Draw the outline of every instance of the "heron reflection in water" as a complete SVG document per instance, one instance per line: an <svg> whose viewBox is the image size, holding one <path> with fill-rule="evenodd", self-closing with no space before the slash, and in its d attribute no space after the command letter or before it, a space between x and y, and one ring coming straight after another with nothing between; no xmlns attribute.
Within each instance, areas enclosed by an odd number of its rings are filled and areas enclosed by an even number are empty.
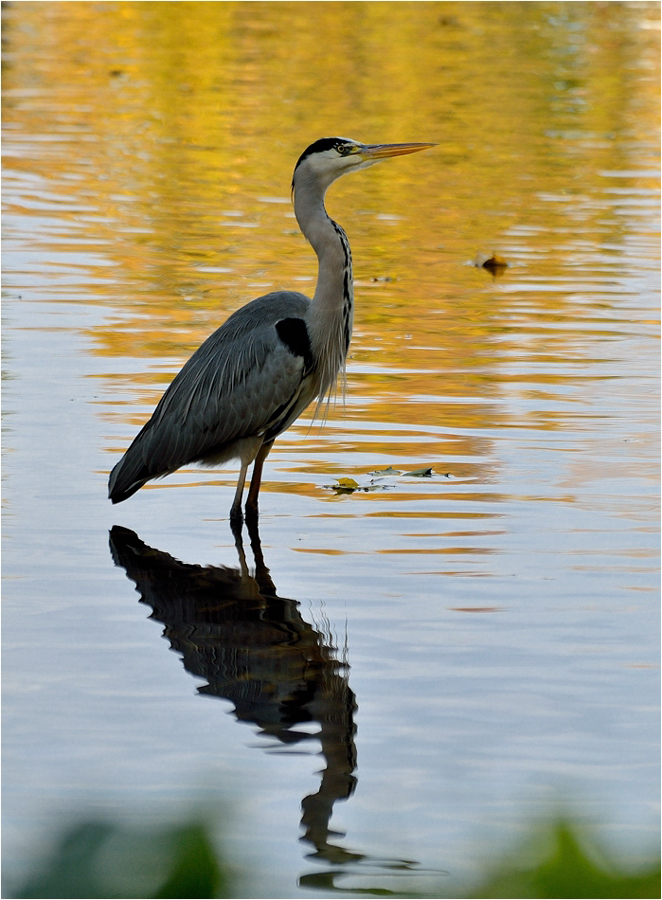
<svg viewBox="0 0 662 900"><path fill-rule="evenodd" d="M329 842L329 823L335 802L349 798L356 787L355 696L349 686L345 665L337 659L329 638L302 619L297 601L279 597L263 558L257 525L248 528L255 562L255 575L249 573L239 529L235 531L240 567L188 565L144 544L133 531L115 526L110 533L111 551L116 565L123 567L141 595L141 601L153 609L150 617L165 624L164 634L173 649L182 655L185 669L208 682L198 692L232 701L237 719L259 726L260 732L288 746L319 739L325 764L319 790L302 801L303 840L315 847L311 857L337 864L365 859L364 855L352 852ZM296 728L299 724L317 722L320 730L314 735Z"/></svg>

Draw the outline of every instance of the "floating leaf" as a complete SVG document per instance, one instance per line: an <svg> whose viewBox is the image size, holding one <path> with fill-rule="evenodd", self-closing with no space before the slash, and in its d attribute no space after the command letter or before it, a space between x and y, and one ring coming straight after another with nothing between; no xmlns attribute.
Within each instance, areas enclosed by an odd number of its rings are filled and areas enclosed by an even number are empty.
<svg viewBox="0 0 662 900"><path fill-rule="evenodd" d="M358 483L354 479L348 478L339 478L336 484L328 485L324 485L325 488L332 490L338 493L352 493L357 490L361 489Z"/></svg>
<svg viewBox="0 0 662 900"><path fill-rule="evenodd" d="M496 254L491 257L482 263L482 267L491 271L498 269L508 268L508 264L503 258L496 255Z"/></svg>
<svg viewBox="0 0 662 900"><path fill-rule="evenodd" d="M367 474L373 476L396 475L400 475L401 473L400 471L393 469L390 465L384 469L372 471Z"/></svg>
<svg viewBox="0 0 662 900"><path fill-rule="evenodd" d="M433 473L432 468L422 468L403 473L405 476L420 477L431 477Z"/></svg>
<svg viewBox="0 0 662 900"><path fill-rule="evenodd" d="M490 272L495 278L503 274L505 269L509 267L509 263L503 258L495 254L489 257L485 254L479 253L471 264L478 268L483 268Z"/></svg>

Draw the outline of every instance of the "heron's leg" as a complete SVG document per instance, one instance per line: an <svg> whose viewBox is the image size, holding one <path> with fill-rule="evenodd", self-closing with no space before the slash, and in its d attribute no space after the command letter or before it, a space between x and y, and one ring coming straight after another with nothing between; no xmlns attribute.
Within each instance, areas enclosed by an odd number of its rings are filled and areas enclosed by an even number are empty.
<svg viewBox="0 0 662 900"><path fill-rule="evenodd" d="M273 445L273 440L262 445L256 457L250 486L246 504L246 512L257 516L258 504L258 496L260 488L263 464Z"/></svg>
<svg viewBox="0 0 662 900"><path fill-rule="evenodd" d="M241 505L241 503L245 482L248 467L248 463L242 464L238 480L234 500L230 512L230 518L231 522L241 524L243 520Z"/></svg>

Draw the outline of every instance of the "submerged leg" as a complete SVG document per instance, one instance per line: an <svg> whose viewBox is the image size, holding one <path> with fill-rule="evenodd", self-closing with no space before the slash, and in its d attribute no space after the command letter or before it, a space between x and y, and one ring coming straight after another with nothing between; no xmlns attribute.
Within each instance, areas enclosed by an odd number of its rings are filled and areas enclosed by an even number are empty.
<svg viewBox="0 0 662 900"><path fill-rule="evenodd" d="M231 518L230 523L231 529L235 539L235 544L238 554L240 567L241 579L239 587L239 597L244 600L252 600L263 601L261 585L256 577L251 576L247 562L242 538L243 524L241 518L237 519ZM267 583L272 584L270 578ZM275 596L275 587L272 594ZM252 526L249 524L249 531ZM257 528L256 524L252 527ZM241 517L241 510L239 514Z"/></svg>
<svg viewBox="0 0 662 900"><path fill-rule="evenodd" d="M248 467L248 463L246 464L242 464L238 480L234 500L230 512L230 518L231 522L242 524L243 519L241 507L241 503L245 482Z"/></svg>
<svg viewBox="0 0 662 900"><path fill-rule="evenodd" d="M230 524L232 532L235 539L235 545L238 553L242 580L249 577L249 572L244 549L242 535L243 523L242 519L233 518L231 514ZM241 509L239 513L241 516Z"/></svg>
<svg viewBox="0 0 662 900"><path fill-rule="evenodd" d="M246 517L246 524L255 562L255 580L259 586L260 592L263 597L276 597L276 588L270 576L270 571L265 563L260 540L257 511L254 515L248 511Z"/></svg>
<svg viewBox="0 0 662 900"><path fill-rule="evenodd" d="M273 445L273 441L262 445L256 457L250 486L246 504L246 513L257 517L258 507L258 496L260 488L263 464Z"/></svg>

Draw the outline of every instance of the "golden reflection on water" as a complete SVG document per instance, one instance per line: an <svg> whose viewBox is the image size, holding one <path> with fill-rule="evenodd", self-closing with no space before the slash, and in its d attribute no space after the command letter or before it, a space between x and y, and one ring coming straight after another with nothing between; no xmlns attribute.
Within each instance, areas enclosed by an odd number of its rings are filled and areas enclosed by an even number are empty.
<svg viewBox="0 0 662 900"><path fill-rule="evenodd" d="M453 476L488 481L494 468L485 429L524 427L552 433L580 417L612 338L622 333L624 317L613 310L630 289L619 283L619 255L636 233L636 215L647 211L654 173L640 167L657 117L656 4L574 3L506 3L26 3L7 9L6 126L20 120L26 146L39 142L38 159L12 143L5 166L35 185L24 201L48 217L50 234L39 246L54 251L48 297L77 299L70 277L58 284L58 265L78 272L80 299L112 309L108 323L89 330L96 354L107 357L104 415L130 439L187 355L233 310L256 295L284 286L313 292L315 257L298 232L289 201L290 172L301 149L322 134L340 133L364 140L431 140L441 146L423 157L397 161L333 186L328 211L344 225L353 243L357 284L356 328L349 364L349 405L330 414L343 420L345 452L436 461L451 453L458 459ZM300 424L276 444L283 450L329 455L324 434L308 442L308 424ZM472 261L495 252L508 261L498 280ZM388 436L389 426L403 422L413 429L404 442ZM115 367L117 357L154 361L150 367ZM515 412L502 398L516 387L525 403ZM28 54L34 61L29 72L12 62ZM360 423L378 423L367 440ZM40 178L48 178L51 194L40 191ZM434 434L415 433L416 426L434 429ZM643 234L641 254L652 253Z"/></svg>

